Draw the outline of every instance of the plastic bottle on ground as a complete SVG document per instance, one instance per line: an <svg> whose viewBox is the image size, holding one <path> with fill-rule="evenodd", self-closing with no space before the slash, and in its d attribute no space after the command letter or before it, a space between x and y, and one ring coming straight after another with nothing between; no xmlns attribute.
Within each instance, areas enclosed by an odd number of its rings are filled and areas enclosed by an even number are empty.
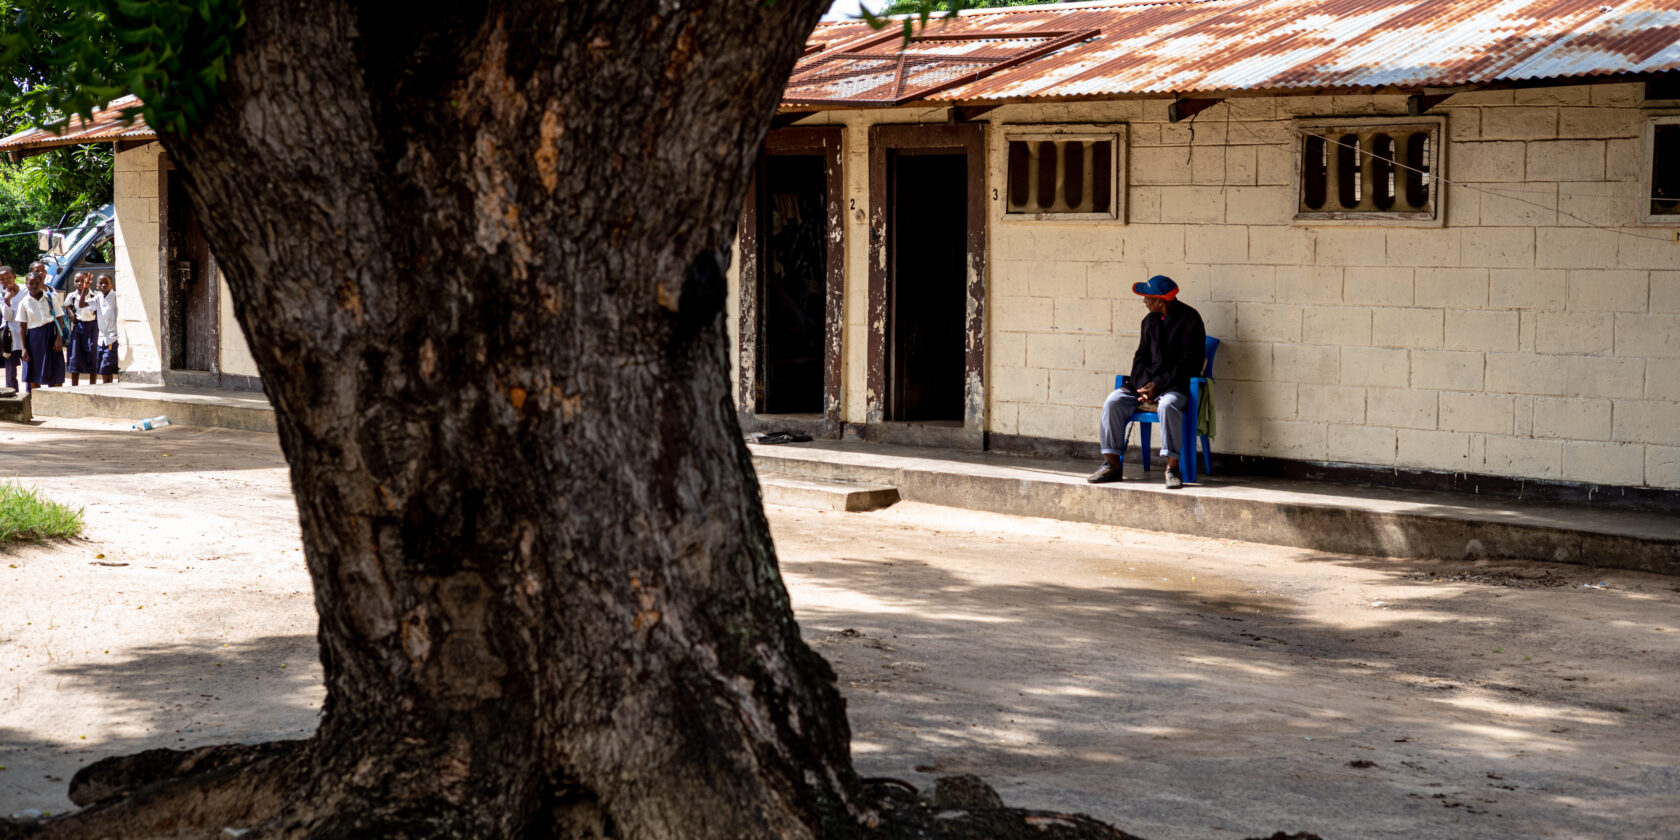
<svg viewBox="0 0 1680 840"><path fill-rule="evenodd" d="M139 421L131 426L135 430L147 431L170 425L170 421L167 415L160 415L155 417Z"/></svg>

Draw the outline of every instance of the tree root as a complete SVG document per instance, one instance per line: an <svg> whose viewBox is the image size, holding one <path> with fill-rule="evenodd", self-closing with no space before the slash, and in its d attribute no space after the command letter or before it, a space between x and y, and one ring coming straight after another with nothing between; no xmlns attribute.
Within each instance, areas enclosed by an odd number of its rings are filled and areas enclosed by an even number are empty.
<svg viewBox="0 0 1680 840"><path fill-rule="evenodd" d="M253 836L470 836L450 813L455 806L423 796L411 800L401 796L373 807L342 810L343 801L311 816L285 813L318 781L313 741L281 741L250 746L228 745L186 751L162 749L102 760L78 772L71 782L71 799L85 810L40 820L0 821L0 840L64 840L86 838L225 838L227 829L254 831ZM874 840L1144 840L1085 815L1004 807L995 790L975 776L942 777L931 791L920 795L912 785L895 779L864 779L860 800L871 803L871 821L861 835ZM577 820L585 814L558 801L546 805L562 824L548 827L550 836L611 837L610 819ZM1278 833L1268 840L1318 840L1313 835ZM851 836L856 825L836 833Z"/></svg>
<svg viewBox="0 0 1680 840"><path fill-rule="evenodd" d="M0 839L61 840L88 838L225 838L224 828L253 828L279 811L305 775L310 751L308 741L282 741L249 746L229 745L186 751L160 749L103 760L78 772L71 782L71 801L87 806L79 812L36 820L14 821L0 819Z"/></svg>
<svg viewBox="0 0 1680 840"><path fill-rule="evenodd" d="M221 745L191 750L154 749L131 755L106 758L80 770L71 779L68 798L78 806L87 807L106 799L147 786L185 777L295 752L304 741L281 741L253 745Z"/></svg>
<svg viewBox="0 0 1680 840"><path fill-rule="evenodd" d="M964 775L939 778L931 791L919 796L911 785L897 780L879 779L864 780L864 796L875 801L880 821L873 836L889 840L924 838L931 840L1144 840L1084 815L1001 807L1002 801L997 792L976 776Z"/></svg>

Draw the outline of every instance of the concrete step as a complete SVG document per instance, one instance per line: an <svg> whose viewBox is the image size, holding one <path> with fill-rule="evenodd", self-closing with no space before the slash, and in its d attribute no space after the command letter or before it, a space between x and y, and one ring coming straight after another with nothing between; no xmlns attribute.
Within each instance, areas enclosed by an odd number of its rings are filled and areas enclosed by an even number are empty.
<svg viewBox="0 0 1680 840"><path fill-rule="evenodd" d="M127 383L35 389L31 395L35 417L91 417L135 421L166 414L173 425L212 427L250 431L276 432L275 412L264 395L256 392L229 391Z"/></svg>
<svg viewBox="0 0 1680 840"><path fill-rule="evenodd" d="M788 506L851 512L869 511L891 506L899 500L897 487L883 485L811 479L802 479L766 473L759 478L764 503Z"/></svg>
<svg viewBox="0 0 1680 840"><path fill-rule="evenodd" d="M20 393L11 389L0 389L0 421L18 423L29 423L32 419L32 401L29 395Z"/></svg>
<svg viewBox="0 0 1680 840"><path fill-rule="evenodd" d="M1083 480L1096 463L959 450L841 441L819 441L806 444L750 447L758 470L791 480L866 483L896 487L904 500L1004 514L1050 518L1377 557L1554 561L1680 575L1680 518L1671 513L1582 505L1543 504L1469 494L1403 490L1273 478L1214 475L1181 490L1165 490L1160 469L1143 475L1132 452L1124 482L1094 485Z"/></svg>

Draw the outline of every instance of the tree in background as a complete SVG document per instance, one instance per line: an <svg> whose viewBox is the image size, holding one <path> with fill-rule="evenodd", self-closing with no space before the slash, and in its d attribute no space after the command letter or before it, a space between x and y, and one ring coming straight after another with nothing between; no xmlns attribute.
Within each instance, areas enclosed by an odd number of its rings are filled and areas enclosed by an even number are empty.
<svg viewBox="0 0 1680 840"><path fill-rule="evenodd" d="M112 198L112 170L113 154L109 144L89 144L56 148L15 162L0 159L0 238L0 264L21 268L38 257L39 247L33 232L42 229L73 225L89 212L110 202Z"/></svg>
<svg viewBox="0 0 1680 840"><path fill-rule="evenodd" d="M109 143L56 148L15 161L0 156L0 262L20 269L39 255L37 241L32 231L78 222L88 212L111 202L113 153ZM58 50L70 55L63 26L80 10L67 5L45 4L0 0L0 61L11 75L0 89L5 98L0 111L0 136L7 136L26 128L59 124L70 111L54 108L62 103L47 94L66 81L50 63L28 60L31 55ZM95 106L122 94L114 88L90 84L87 97ZM118 52L111 32L89 32L96 39L87 46L111 54Z"/></svg>
<svg viewBox="0 0 1680 840"><path fill-rule="evenodd" d="M317 733L305 740L109 758L78 773L70 792L81 813L0 827L1 836L79 837L314 837L609 838L1125 838L1089 818L988 807L940 810L854 773L844 704L829 665L805 644L793 619L729 389L724 273L748 175L789 73L828 0L573 0L410 0L399 9L348 0L18 0L27 26L55 27L53 36L0 43L53 84L15 92L28 108L84 111L129 90L140 95L226 273L236 313L277 413L316 601L327 696Z"/></svg>

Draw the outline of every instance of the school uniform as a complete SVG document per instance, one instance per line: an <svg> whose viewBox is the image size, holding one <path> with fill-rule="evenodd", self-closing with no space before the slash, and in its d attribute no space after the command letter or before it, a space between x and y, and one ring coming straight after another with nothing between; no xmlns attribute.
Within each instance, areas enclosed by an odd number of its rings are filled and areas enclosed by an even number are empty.
<svg viewBox="0 0 1680 840"><path fill-rule="evenodd" d="M19 289L10 301L5 300L3 292L0 292L0 321L7 327L8 337L4 344L0 344L0 358L3 362L5 373L5 386L15 390L19 388L19 370L22 365L21 354L24 344L24 327L17 321L16 313L19 297L27 293Z"/></svg>
<svg viewBox="0 0 1680 840"><path fill-rule="evenodd" d="M65 358L62 351L55 351L53 346L59 335L56 317L63 312L51 291L47 291L38 299L24 291L14 301L18 310L18 320L25 328L24 348L30 357L23 367L23 381L32 386L61 386L65 378Z"/></svg>
<svg viewBox="0 0 1680 840"><path fill-rule="evenodd" d="M118 310L115 290L109 293L100 293L96 302L98 335L97 374L114 375L118 374L119 344L117 336Z"/></svg>
<svg viewBox="0 0 1680 840"><path fill-rule="evenodd" d="M98 370L98 317L96 305L96 293L76 291L68 295L65 302L67 308L72 314L72 331L67 343L68 357L68 372L78 374L95 374Z"/></svg>

